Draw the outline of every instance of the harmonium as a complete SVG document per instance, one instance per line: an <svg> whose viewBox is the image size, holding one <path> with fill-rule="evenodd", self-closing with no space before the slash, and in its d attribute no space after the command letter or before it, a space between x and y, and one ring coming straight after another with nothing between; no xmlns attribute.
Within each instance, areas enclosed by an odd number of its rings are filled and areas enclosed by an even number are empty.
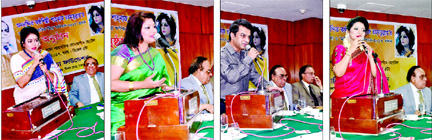
<svg viewBox="0 0 432 140"><path fill-rule="evenodd" d="M136 139L136 129L138 128L138 139L181 139L185 140L189 139L189 129L199 112L200 99L198 91L191 91L181 90L181 93L175 97L169 96L152 99L158 95L156 95L142 99L128 100L124 102L125 118L125 127L120 127L117 131L124 131L127 139ZM138 118L142 107L147 103L141 114L140 118ZM140 119L138 126L136 121ZM174 95L174 93L165 93L170 94Z"/></svg>
<svg viewBox="0 0 432 140"><path fill-rule="evenodd" d="M22 139L43 138L47 134L51 132L56 129L69 120L69 117L67 111L69 110L73 115L74 113L73 107L70 108L65 106L60 99L61 98L67 106L68 102L66 96L62 93L60 93L60 96L56 94L49 96L38 96L19 104L12 107L2 112L2 138L9 139Z"/></svg>
<svg viewBox="0 0 432 140"><path fill-rule="evenodd" d="M230 124L233 123L233 118L240 128L250 128L269 129L273 129L273 122L278 122L281 118L281 116L276 116L277 111L285 109L285 98L283 92L275 91L267 91L263 94L256 94L250 90L248 94L230 95L226 95L226 101L225 99L226 107L226 113L228 117L228 121Z"/></svg>
<svg viewBox="0 0 432 140"><path fill-rule="evenodd" d="M403 122L404 115L402 110L403 104L403 100L401 94L385 94L384 96L370 95L366 95L349 98L332 98L332 106L330 120L330 126L335 128L336 131L339 131L338 121L340 121L340 131L343 132L353 133L372 134L376 135L385 130L387 125L393 123L398 123ZM345 101L346 101L341 114L340 113L342 106Z"/></svg>

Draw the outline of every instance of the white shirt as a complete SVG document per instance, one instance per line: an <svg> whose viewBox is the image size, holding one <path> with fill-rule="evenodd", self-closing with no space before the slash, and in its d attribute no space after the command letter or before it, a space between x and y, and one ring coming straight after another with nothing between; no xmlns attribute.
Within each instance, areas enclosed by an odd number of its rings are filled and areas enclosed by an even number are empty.
<svg viewBox="0 0 432 140"><path fill-rule="evenodd" d="M93 78L92 80L91 76L86 73L86 75L87 75L90 88L91 102L90 104L96 103L101 101L100 100L96 89L93 83ZM94 77L99 85L100 86L99 82L100 83L97 79L98 79L96 75Z"/></svg>
<svg viewBox="0 0 432 140"><path fill-rule="evenodd" d="M301 80L306 87L308 93L309 92L310 92L309 85L311 84L309 84L303 80ZM312 93L310 93L310 94L311 94Z"/></svg>
<svg viewBox="0 0 432 140"><path fill-rule="evenodd" d="M285 86L287 84L285 83L286 84L282 87L280 87L278 88L282 88L284 91L285 97L284 95L286 106L288 109L289 110L290 101L289 101L288 97L287 97L289 93L291 93L291 91L289 92L285 90L287 90ZM273 86L279 87L275 84L277 83L274 83L272 80L271 82L272 86Z"/></svg>
<svg viewBox="0 0 432 140"><path fill-rule="evenodd" d="M202 83L198 80L200 79L197 79L193 74L192 76L194 80L195 78L195 80L198 84L201 88ZM204 89L203 88L203 90L204 90Z"/></svg>
<svg viewBox="0 0 432 140"><path fill-rule="evenodd" d="M418 110L418 109L419 103L420 105L419 98L420 94L416 91L420 90L418 89L410 82L410 83L413 93L414 100L415 104L415 109Z"/></svg>

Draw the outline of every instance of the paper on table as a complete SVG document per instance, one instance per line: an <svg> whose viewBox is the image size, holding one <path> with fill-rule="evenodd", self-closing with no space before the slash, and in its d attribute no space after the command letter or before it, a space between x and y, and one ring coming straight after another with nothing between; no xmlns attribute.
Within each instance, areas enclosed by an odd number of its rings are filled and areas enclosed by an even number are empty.
<svg viewBox="0 0 432 140"><path fill-rule="evenodd" d="M190 133L189 136L191 139L189 140L198 140L202 137L203 137L208 133L206 132L204 133L197 133L197 135L194 134L196 133ZM201 137L198 137L199 136Z"/></svg>
<svg viewBox="0 0 432 140"><path fill-rule="evenodd" d="M49 138L54 136L59 133L63 131L57 130L55 130L49 133L43 138L41 139L49 139Z"/></svg>
<svg viewBox="0 0 432 140"><path fill-rule="evenodd" d="M104 112L101 112L96 114L99 116L103 121L105 117L104 116Z"/></svg>
<svg viewBox="0 0 432 140"><path fill-rule="evenodd" d="M388 129L387 129L384 131L379 134L382 134L393 133L394 132L400 129L401 128L390 128Z"/></svg>
<svg viewBox="0 0 432 140"><path fill-rule="evenodd" d="M292 138L286 139L284 140L307 140L311 139L313 140L322 139L322 131L320 132L314 133L302 135Z"/></svg>
<svg viewBox="0 0 432 140"><path fill-rule="evenodd" d="M104 107L98 106L97 105L97 110L101 110L105 108Z"/></svg>
<svg viewBox="0 0 432 140"><path fill-rule="evenodd" d="M224 140L234 140L241 139L247 137L247 135L242 133L240 133L236 136L233 136L229 133L221 133L221 139Z"/></svg>
<svg viewBox="0 0 432 140"><path fill-rule="evenodd" d="M199 114L196 119L197 120L208 121L212 121L213 119L213 114Z"/></svg>

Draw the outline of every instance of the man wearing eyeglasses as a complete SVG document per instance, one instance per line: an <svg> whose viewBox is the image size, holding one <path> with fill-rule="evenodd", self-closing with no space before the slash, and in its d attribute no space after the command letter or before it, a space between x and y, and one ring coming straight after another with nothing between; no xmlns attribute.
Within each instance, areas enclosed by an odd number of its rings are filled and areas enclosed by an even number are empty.
<svg viewBox="0 0 432 140"><path fill-rule="evenodd" d="M293 100L294 104L298 103L299 100L303 100L306 102L306 106L316 107L319 106L323 106L322 93L323 95L323 89L321 81L315 74L313 67L310 65L305 65L300 68L299 72L299 76L300 80L299 82L293 84L293 92L292 90L293 96Z"/></svg>
<svg viewBox="0 0 432 140"><path fill-rule="evenodd" d="M432 98L430 89L426 87L426 83L427 79L425 71L419 66L413 66L408 70L407 77L408 84L401 87L395 90L395 94L396 93L402 94L403 102L403 109L405 112L405 114L413 114L420 115L425 113L428 114L432 112L431 103Z"/></svg>
<svg viewBox="0 0 432 140"><path fill-rule="evenodd" d="M283 91L285 95L285 99L286 107L288 108L292 107L292 85L286 82L288 76L286 70L280 65L276 65L272 67L270 71L270 76L271 82L269 83L273 86L276 86L283 89Z"/></svg>
<svg viewBox="0 0 432 140"><path fill-rule="evenodd" d="M73 106L80 107L98 102L103 101L104 97L104 74L101 72L97 72L98 64L97 60L94 58L90 56L88 56L84 62L84 68L86 73L79 75L74 77L70 92L69 93L70 102Z"/></svg>
<svg viewBox="0 0 432 140"><path fill-rule="evenodd" d="M212 76L211 68L212 68L209 61L204 57L198 56L200 57L195 58L189 68L189 76L181 80L181 87L188 90L196 90L199 92L200 100L200 105L199 109L200 111L205 110L208 112L213 114L213 93L212 89L213 89L212 85L210 83L210 79Z"/></svg>

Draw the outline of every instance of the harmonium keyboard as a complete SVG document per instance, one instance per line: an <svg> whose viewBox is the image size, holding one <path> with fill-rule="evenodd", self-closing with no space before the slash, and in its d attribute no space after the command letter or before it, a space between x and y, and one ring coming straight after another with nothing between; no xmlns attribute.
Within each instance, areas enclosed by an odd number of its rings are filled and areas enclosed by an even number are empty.
<svg viewBox="0 0 432 140"><path fill-rule="evenodd" d="M404 115L402 110L403 104L403 100L401 94L387 94L383 96L371 95L365 95L351 98L347 100L347 98L332 98L332 106L330 120L330 126L335 128L335 130L339 132L338 121L340 118L340 131L343 132L353 133L372 134L376 135L385 130L387 125L393 123L398 123L403 122ZM346 101L341 114L340 113L342 106L345 101Z"/></svg>
<svg viewBox="0 0 432 140"><path fill-rule="evenodd" d="M233 123L232 116L240 128L252 128L269 129L273 129L273 122L277 122L282 118L276 118L281 116L275 116L275 112L285 109L285 100L283 92L275 91L267 91L263 94L256 94L251 91L247 94L231 95L226 95L226 101L225 99L226 109L226 113L228 117L228 121L230 124Z"/></svg>
<svg viewBox="0 0 432 140"><path fill-rule="evenodd" d="M67 106L68 102L64 94L60 93L60 96L56 94L49 96L38 96L33 98L29 100L14 106L2 112L2 138L24 139L43 138L47 134L51 132L69 120L68 113L67 114L68 108L64 105L60 99L61 97ZM75 113L72 107L69 109L73 115Z"/></svg>
<svg viewBox="0 0 432 140"><path fill-rule="evenodd" d="M189 127L191 127L193 119L198 115L199 111L200 100L198 91L193 91L181 90L181 94L175 97L171 96L155 98L159 95L156 95L142 99L128 100L124 102L125 118L125 128L120 127L118 131L125 131L126 139L136 139L136 130L138 126L138 136L141 139L182 139L186 140L189 139ZM142 107L147 103L141 114L140 118L138 118ZM137 127L137 120L140 119L140 120ZM170 94L174 95L174 93L165 93Z"/></svg>

